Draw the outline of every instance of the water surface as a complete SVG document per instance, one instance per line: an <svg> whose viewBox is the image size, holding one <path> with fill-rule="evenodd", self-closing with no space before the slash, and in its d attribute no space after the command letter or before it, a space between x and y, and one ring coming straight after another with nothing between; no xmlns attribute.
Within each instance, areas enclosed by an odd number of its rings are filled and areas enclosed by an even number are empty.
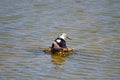
<svg viewBox="0 0 120 80"><path fill-rule="evenodd" d="M3 80L49 80L105 80L119 80L120 78L120 20L120 0L4 0L0 2L0 79ZM42 51L45 47L46 48L51 45L52 41L56 38L58 34L63 33L61 32L66 32L73 40L67 40L68 47L75 48L76 52L70 56L64 57L57 56L46 54Z"/></svg>

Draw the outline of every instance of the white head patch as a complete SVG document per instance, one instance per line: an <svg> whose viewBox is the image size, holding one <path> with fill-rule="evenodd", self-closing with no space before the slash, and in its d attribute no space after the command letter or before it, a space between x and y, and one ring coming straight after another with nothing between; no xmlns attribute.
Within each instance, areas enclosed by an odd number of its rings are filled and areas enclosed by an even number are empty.
<svg viewBox="0 0 120 80"><path fill-rule="evenodd" d="M67 34L66 33L62 33L59 37L65 40L65 39L67 36Z"/></svg>

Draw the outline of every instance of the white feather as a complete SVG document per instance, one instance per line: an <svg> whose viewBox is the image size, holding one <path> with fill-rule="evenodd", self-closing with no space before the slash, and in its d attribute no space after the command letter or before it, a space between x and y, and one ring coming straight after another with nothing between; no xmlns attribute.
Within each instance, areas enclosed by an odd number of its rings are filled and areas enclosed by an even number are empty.
<svg viewBox="0 0 120 80"><path fill-rule="evenodd" d="M59 39L55 40L59 43L62 41Z"/></svg>

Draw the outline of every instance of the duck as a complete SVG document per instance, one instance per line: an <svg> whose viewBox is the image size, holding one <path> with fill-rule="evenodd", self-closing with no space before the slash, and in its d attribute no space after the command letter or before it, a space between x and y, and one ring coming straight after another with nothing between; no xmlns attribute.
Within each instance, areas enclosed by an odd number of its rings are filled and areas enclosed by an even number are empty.
<svg viewBox="0 0 120 80"><path fill-rule="evenodd" d="M65 56L66 53L71 54L73 52L73 48L68 48L66 43L66 39L72 40L72 39L68 37L66 33L64 33L60 34L57 38L56 37L52 43L52 45L44 50L44 52L50 53L53 54L59 54L57 53L61 54L64 54Z"/></svg>

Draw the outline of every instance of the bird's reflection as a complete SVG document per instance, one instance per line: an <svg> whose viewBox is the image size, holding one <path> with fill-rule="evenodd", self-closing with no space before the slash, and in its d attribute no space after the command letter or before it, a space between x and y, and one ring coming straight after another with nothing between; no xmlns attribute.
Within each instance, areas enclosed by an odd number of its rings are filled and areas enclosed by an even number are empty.
<svg viewBox="0 0 120 80"><path fill-rule="evenodd" d="M51 54L52 62L53 64L58 65L63 65L66 60L66 57L72 54L72 52L59 52Z"/></svg>
<svg viewBox="0 0 120 80"><path fill-rule="evenodd" d="M51 54L52 62L53 64L60 65L64 64L64 63L66 59L66 57L64 57L53 54L52 56Z"/></svg>

